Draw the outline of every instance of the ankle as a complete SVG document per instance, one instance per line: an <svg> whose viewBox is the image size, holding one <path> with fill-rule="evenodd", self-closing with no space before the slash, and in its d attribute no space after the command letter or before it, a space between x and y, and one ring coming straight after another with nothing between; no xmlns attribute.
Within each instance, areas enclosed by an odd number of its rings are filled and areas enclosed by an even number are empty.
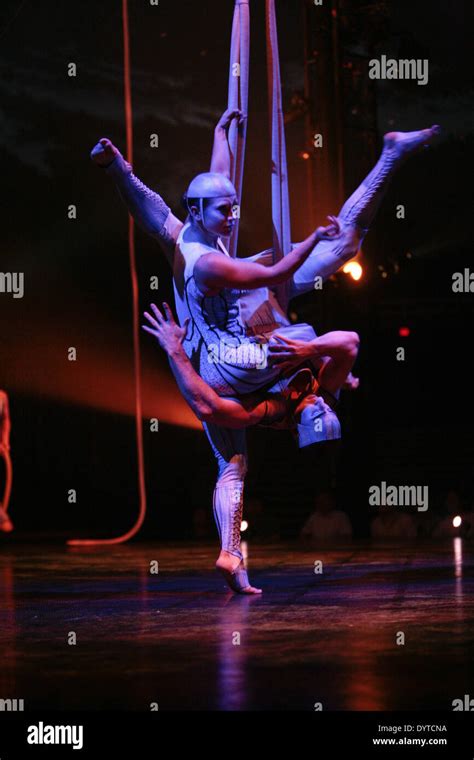
<svg viewBox="0 0 474 760"><path fill-rule="evenodd" d="M217 565L225 567L230 567L234 569L239 565L243 558L222 549L216 562L216 566Z"/></svg>

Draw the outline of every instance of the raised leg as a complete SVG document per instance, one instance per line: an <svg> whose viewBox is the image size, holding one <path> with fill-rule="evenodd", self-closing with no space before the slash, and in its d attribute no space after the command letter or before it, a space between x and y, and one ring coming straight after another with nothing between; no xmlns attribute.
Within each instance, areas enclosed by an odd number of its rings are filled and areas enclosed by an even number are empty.
<svg viewBox="0 0 474 760"><path fill-rule="evenodd" d="M326 279L337 271L346 261L355 256L365 235L374 219L394 174L409 156L415 154L430 144L440 131L439 127L435 126L429 129L406 133L394 132L385 135L382 153L376 165L357 189L344 204L338 215L343 232L341 237L333 241L321 241L293 277L290 293L291 298L314 289L317 276Z"/></svg>

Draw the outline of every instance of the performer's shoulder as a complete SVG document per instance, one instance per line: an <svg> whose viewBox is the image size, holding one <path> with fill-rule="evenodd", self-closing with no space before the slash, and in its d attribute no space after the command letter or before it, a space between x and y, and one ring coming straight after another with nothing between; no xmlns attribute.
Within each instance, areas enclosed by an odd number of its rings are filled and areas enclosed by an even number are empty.
<svg viewBox="0 0 474 760"><path fill-rule="evenodd" d="M170 211L169 212L164 225L164 230L170 240L172 240L174 244L177 244L179 236L184 227L184 223Z"/></svg>

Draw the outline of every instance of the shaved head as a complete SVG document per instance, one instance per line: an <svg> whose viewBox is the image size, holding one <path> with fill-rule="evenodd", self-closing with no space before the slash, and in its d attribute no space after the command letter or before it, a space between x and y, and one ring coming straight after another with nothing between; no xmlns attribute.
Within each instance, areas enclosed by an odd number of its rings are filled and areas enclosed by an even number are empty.
<svg viewBox="0 0 474 760"><path fill-rule="evenodd" d="M237 193L231 181L223 175L218 173L203 173L198 175L193 179L188 188L187 193L187 198L201 198L206 199L224 197L236 197Z"/></svg>

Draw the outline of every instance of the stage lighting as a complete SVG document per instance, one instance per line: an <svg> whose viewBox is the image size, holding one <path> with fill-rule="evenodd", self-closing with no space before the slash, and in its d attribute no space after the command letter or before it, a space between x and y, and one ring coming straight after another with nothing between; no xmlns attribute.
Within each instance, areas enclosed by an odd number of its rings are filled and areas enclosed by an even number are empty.
<svg viewBox="0 0 474 760"><path fill-rule="evenodd" d="M243 532L247 530L248 528L248 522L244 520L241 522L241 526L240 531Z"/></svg>
<svg viewBox="0 0 474 760"><path fill-rule="evenodd" d="M460 515L454 517L452 523L454 528L456 528L460 527L462 523L462 519Z"/></svg>
<svg viewBox="0 0 474 760"><path fill-rule="evenodd" d="M343 268L343 272L350 275L356 282L361 279L363 272L362 266L356 261L352 260L347 263Z"/></svg>

